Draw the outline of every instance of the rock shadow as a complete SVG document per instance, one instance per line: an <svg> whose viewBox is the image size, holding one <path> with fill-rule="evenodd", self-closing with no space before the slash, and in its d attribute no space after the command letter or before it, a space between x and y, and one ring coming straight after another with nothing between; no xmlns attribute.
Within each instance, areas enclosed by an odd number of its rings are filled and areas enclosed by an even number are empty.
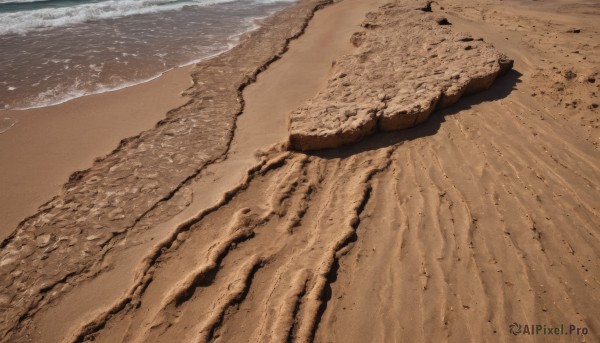
<svg viewBox="0 0 600 343"><path fill-rule="evenodd" d="M505 98L512 92L521 81L522 74L516 70L512 69L504 75L498 78L489 89L463 97L456 104L441 110L435 110L425 122L414 127L392 132L377 132L357 143L350 145L336 148L303 152L308 155L328 159L333 159L346 158L356 154L368 151L372 151L420 138L436 134L446 118L462 111L470 109L475 105L486 102L491 102Z"/></svg>

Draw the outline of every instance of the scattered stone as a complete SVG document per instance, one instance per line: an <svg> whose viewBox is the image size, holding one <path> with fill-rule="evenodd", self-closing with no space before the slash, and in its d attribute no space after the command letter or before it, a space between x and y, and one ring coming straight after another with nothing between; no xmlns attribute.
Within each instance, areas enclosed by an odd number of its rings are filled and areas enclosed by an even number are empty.
<svg viewBox="0 0 600 343"><path fill-rule="evenodd" d="M146 183L141 187L141 191L145 193L147 193L156 189L159 188L160 185L158 181L151 181L153 182Z"/></svg>
<svg viewBox="0 0 600 343"><path fill-rule="evenodd" d="M420 7L416 9L418 9L424 12L432 12L432 8L431 6L433 2L434 1L427 1Z"/></svg>
<svg viewBox="0 0 600 343"><path fill-rule="evenodd" d="M444 17L440 17L436 19L436 22L440 25L451 25L451 24L448 20L448 19Z"/></svg>
<svg viewBox="0 0 600 343"><path fill-rule="evenodd" d="M0 294L0 306L2 306L2 307L10 305L12 298L4 294Z"/></svg>
<svg viewBox="0 0 600 343"><path fill-rule="evenodd" d="M51 236L50 234L42 234L36 238L36 245L41 248L45 247L50 244Z"/></svg>
<svg viewBox="0 0 600 343"><path fill-rule="evenodd" d="M0 267L8 266L15 263L16 261L17 260L13 257L6 257L0 261Z"/></svg>
<svg viewBox="0 0 600 343"><path fill-rule="evenodd" d="M102 179L98 176L97 175L90 177L86 182L86 184L91 185L92 185L100 181Z"/></svg>
<svg viewBox="0 0 600 343"><path fill-rule="evenodd" d="M75 171L70 175L67 183L65 186L65 187L70 188L69 185L70 184L74 183L80 180L85 176L86 172L84 171Z"/></svg>
<svg viewBox="0 0 600 343"><path fill-rule="evenodd" d="M565 79L570 80L575 79L577 76L577 74L571 70L567 70L564 75Z"/></svg>
<svg viewBox="0 0 600 343"><path fill-rule="evenodd" d="M569 28L571 29L567 30L567 33L580 33L581 31L581 29L577 28Z"/></svg>
<svg viewBox="0 0 600 343"><path fill-rule="evenodd" d="M358 47L363 43L365 34L364 32L356 32L351 36L350 41L353 45L353 46Z"/></svg>
<svg viewBox="0 0 600 343"><path fill-rule="evenodd" d="M109 219L113 221L123 219L125 216L123 210L120 208L115 208L114 210L110 211L107 215Z"/></svg>
<svg viewBox="0 0 600 343"><path fill-rule="evenodd" d="M180 232L177 236L177 240L182 241L183 241L188 238L188 233L186 232Z"/></svg>

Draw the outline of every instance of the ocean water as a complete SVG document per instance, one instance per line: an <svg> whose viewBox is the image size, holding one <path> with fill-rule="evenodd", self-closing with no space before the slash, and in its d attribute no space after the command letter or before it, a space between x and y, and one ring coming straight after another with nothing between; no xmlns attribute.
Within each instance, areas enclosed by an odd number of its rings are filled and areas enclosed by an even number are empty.
<svg viewBox="0 0 600 343"><path fill-rule="evenodd" d="M0 109L20 109L46 106L59 103L79 96L116 89L151 79L172 68L213 56L230 48L236 44L240 35L257 27L256 20L267 16L289 4L291 0L12 0L0 0Z"/></svg>

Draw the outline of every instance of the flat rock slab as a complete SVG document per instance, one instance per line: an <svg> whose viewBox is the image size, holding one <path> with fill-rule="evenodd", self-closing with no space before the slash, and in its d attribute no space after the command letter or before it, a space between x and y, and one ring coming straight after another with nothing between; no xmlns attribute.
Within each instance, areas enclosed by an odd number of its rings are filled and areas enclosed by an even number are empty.
<svg viewBox="0 0 600 343"><path fill-rule="evenodd" d="M449 25L439 23L439 15L427 10L430 6L412 1L401 1L383 6L376 12L369 13L362 25L364 30L353 35L351 41L357 48L351 53L335 61L332 76L328 81L326 88L290 115L289 132L290 149L304 151L331 148L353 143L377 131L388 131L409 128L425 121L434 110L454 104L464 95L488 89L498 76L511 69L514 62L480 39L476 40L468 35L452 32Z"/></svg>

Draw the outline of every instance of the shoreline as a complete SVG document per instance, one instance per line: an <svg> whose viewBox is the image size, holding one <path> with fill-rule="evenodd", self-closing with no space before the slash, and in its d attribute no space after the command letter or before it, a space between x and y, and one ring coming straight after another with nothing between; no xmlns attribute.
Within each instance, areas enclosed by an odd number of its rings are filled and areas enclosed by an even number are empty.
<svg viewBox="0 0 600 343"><path fill-rule="evenodd" d="M190 68L201 61L215 57L222 53L221 52L202 59L170 68L146 79L135 81L126 82L118 86L106 88L102 88L82 94L70 97L68 96L62 99L47 104L35 105L35 104L28 107L18 108L10 108L0 109L0 115L4 112L18 112L33 110L38 110L61 105L78 99L107 93L111 93L138 86L151 82L164 76L169 73L181 68Z"/></svg>
<svg viewBox="0 0 600 343"><path fill-rule="evenodd" d="M236 43L227 43L225 48L222 51L202 57L174 66L162 71L158 72L153 76L137 81L129 81L113 87L102 88L71 97L67 96L59 100L45 104L40 105L32 104L31 106L20 108L0 108L0 116L5 112L14 112L18 113L24 111L34 110L47 108L61 105L68 102L76 100L81 98L120 91L125 89L142 85L151 82L179 69L184 68L192 68L197 64L210 59L215 58L222 54L227 52L240 43L240 39L250 32L257 30L260 26L260 24L256 24L267 17L258 17L253 19L254 24L249 30L228 37L227 41L236 40ZM278 13L276 11L266 16L268 17ZM9 130L10 129L0 132L1 134Z"/></svg>
<svg viewBox="0 0 600 343"><path fill-rule="evenodd" d="M261 23L293 3L266 16L253 19L254 24L251 29L228 38L236 40L235 44L228 43L223 51L171 68L143 81L129 83L115 88L69 98L52 104L21 109L0 109L0 118L9 118L13 122L8 128L0 133L0 161L14 161L0 171L0 189L4 190L0 196L0 217L4 219L0 227L0 242L9 237L18 224L25 220L41 206L53 199L74 173L89 169L96 159L105 157L115 150L122 140L132 138L147 130L154 128L159 121L165 119L168 111L179 108L189 101L190 97L182 94L193 85L191 72L198 63L217 58L238 46L244 38L261 27ZM103 135L92 135L94 144L80 145L74 150L66 145L68 141L82 142L88 133L96 131L98 122L103 122ZM134 108L128 98L149 97L152 101L144 103L143 107ZM97 110L99 102L111 104L106 110ZM57 159L39 157L47 154ZM42 135L47 135L49 139L43 140ZM45 171L35 174L31 171ZM86 112L83 116L75 113ZM106 122L115 124L106 126Z"/></svg>
<svg viewBox="0 0 600 343"><path fill-rule="evenodd" d="M258 28L257 22L290 5L294 0L279 0L274 2L258 0L218 3L195 2L186 0L194 5L188 11L168 10L162 17L156 14L134 15L130 22L123 17L81 23L72 28L65 28L67 37L60 38L61 27L33 30L19 41L15 35L2 35L0 41L7 46L29 45L36 41L46 41L45 45L37 47L41 51L62 51L60 55L53 54L45 60L48 55L23 52L23 58L19 59L9 48L0 56L6 67L0 71L5 77L4 88L0 90L0 108L8 110L22 110L53 106L79 97L113 91L147 82L174 68L185 67L216 56L239 44L239 37ZM121 40L111 41L111 27L120 32ZM61 42L66 40L82 42L61 48ZM135 27L143 27L145 20L150 31L135 32ZM28 71L27 65L37 65L34 69ZM98 53L104 47L107 53ZM95 51L86 57L86 51ZM153 30L158 30L156 35L152 34ZM174 25L167 24L174 20ZM26 71L22 76L20 70ZM10 61L15 61L13 66Z"/></svg>
<svg viewBox="0 0 600 343"><path fill-rule="evenodd" d="M105 156L114 151L122 140L137 135L141 132L154 128L157 122L165 118L168 111L186 103L190 98L180 95L192 85L190 74L194 64L187 66L173 69L152 80L119 90L82 96L57 105L25 110L0 110L0 117L9 117L18 122L12 128L0 134L0 160L4 162L0 174L0 216L3 220L0 229L0 239L3 240L10 235L18 223L37 211L38 207L49 201L58 194L71 175L76 171L89 169L98 157Z"/></svg>
<svg viewBox="0 0 600 343"><path fill-rule="evenodd" d="M115 269L103 274L101 278L91 280L63 299L57 311L64 313L70 312L73 320L83 316L79 313L73 313L72 309L86 299L88 313L94 313L91 320L70 336L82 337L93 333L98 325L107 325L104 313L111 313L113 309L104 309L107 304L105 298L89 300L102 289L104 297L110 296L118 305L122 299L135 295L119 294L127 287L121 286L105 287L106 281L117 285L126 281L134 285L139 281L124 280L120 275L140 275L140 269L147 257L151 256L163 246L171 245L173 237L177 237L183 228L194 223L205 214L227 202L228 198L237 192L242 191L252 178L253 171L257 168L269 169L269 163L255 153L268 154L273 150L277 151L287 138L287 116L283 115L298 106L324 88L331 73L331 61L353 49L349 39L352 33L360 29L359 25L368 9L374 9L383 2L379 0L364 1L359 4L351 0L329 4L316 12L302 35L291 41L285 53L260 73L254 82L247 85L243 90L244 108L237 118L235 132L225 158L205 167L202 173L181 188L177 193L193 195L179 213L165 221L156 223L141 233L140 245L133 248L115 249L107 259L116 262ZM53 311L39 316L40 329L48 330ZM106 337L96 337L97 340L111 342L120 339L112 334ZM295 80L294 85L288 85L289 80ZM92 309L103 309L96 314Z"/></svg>

